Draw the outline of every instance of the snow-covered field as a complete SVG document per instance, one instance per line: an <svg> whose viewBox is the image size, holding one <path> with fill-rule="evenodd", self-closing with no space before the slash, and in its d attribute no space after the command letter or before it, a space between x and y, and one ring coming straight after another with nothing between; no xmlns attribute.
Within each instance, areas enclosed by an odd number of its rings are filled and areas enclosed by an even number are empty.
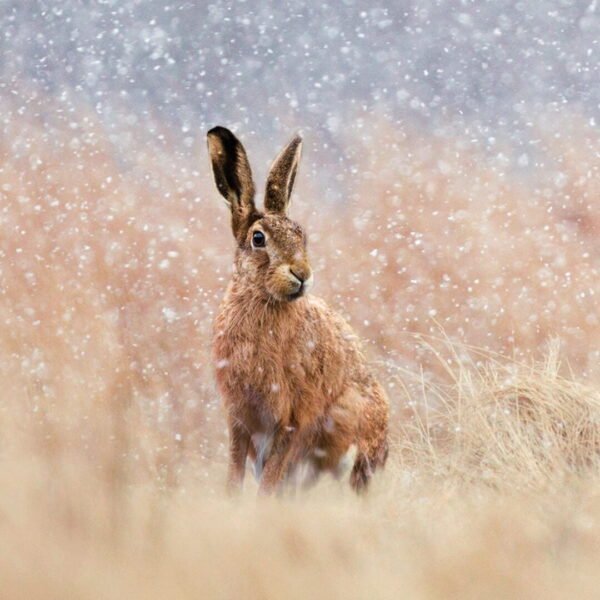
<svg viewBox="0 0 600 600"><path fill-rule="evenodd" d="M503 2L406 2L387 7L350 0L312 7L302 2L176 3L149 2L6 2L0 9L0 241L0 575L3 597L18 598L554 598L598 596L600 551L600 141L598 118L597 3ZM212 183L204 135L213 124L229 126L243 139L259 182L276 153L298 128L306 141L290 215L307 227L316 293L345 315L360 335L393 405L389 464L366 498L355 499L346 484L327 479L307 494L256 501L254 481L237 502L225 498L226 431L210 360L211 321L229 278L233 248L226 209Z"/></svg>

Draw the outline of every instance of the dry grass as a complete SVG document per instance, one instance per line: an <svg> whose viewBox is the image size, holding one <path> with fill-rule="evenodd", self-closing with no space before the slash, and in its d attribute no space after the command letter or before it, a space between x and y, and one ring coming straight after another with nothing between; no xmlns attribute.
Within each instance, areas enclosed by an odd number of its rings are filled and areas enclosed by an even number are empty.
<svg viewBox="0 0 600 600"><path fill-rule="evenodd" d="M373 140L345 140L348 153L362 158L345 206L314 206L300 198L319 197L307 179L301 181L295 215L309 226L320 294L342 309L369 343L371 355L394 401L393 450L388 468L366 499L357 499L335 481L326 481L305 496L257 502L252 481L244 499L234 503L222 498L225 433L208 359L211 320L230 268L226 214L216 199L205 167L176 160L152 145L145 151L134 145L125 169L97 123L80 116L76 130L56 118L44 124L26 116L0 142L0 311L4 328L0 336L0 578L5 598L188 598L584 597L596 595L600 554L600 430L598 293L598 138L584 126L554 124L563 134L556 149L554 158L565 178L559 189L517 179L462 142L426 139L373 122Z"/></svg>
<svg viewBox="0 0 600 600"><path fill-rule="evenodd" d="M209 478L193 459L181 466L177 486L165 487L157 477L133 482L131 468L119 475L106 464L104 470L81 456L81 447L74 445L58 454L25 441L19 433L8 437L21 442L4 448L0 470L3 492L0 498L0 574L7 597L45 598L186 597L244 598L375 598L522 597L535 598L594 597L597 590L597 562L600 558L600 515L598 463L600 432L600 393L559 376L553 358L538 368L490 362L481 370L462 365L452 385L443 388L422 383L429 408L413 415L396 434L391 462L366 499L356 499L340 484L329 479L302 497L255 501L253 483L242 501L227 500L219 493L224 473L220 463L211 465ZM116 462L141 451L133 428Z"/></svg>

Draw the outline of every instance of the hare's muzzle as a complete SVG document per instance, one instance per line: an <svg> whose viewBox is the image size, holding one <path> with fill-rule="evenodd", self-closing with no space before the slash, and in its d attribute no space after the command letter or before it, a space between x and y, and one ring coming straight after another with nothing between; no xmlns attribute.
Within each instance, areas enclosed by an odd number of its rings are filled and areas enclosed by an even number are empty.
<svg viewBox="0 0 600 600"><path fill-rule="evenodd" d="M289 279L291 287L291 290L289 294L290 299L295 299L304 295L310 288L313 282L313 277L312 270L307 266L291 266L288 268L289 272Z"/></svg>

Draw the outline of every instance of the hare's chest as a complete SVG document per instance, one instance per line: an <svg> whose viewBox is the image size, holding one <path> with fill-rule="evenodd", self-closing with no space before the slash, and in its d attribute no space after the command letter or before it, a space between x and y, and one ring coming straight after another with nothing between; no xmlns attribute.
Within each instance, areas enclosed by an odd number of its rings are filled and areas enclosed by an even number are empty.
<svg viewBox="0 0 600 600"><path fill-rule="evenodd" d="M290 342L285 340L243 339L239 338L231 343L219 345L216 355L217 367L227 368L231 376L246 382L263 393L279 391L292 386L302 362L302 358Z"/></svg>
<svg viewBox="0 0 600 600"><path fill-rule="evenodd" d="M303 397L307 378L306 372L302 365L302 356L291 341L284 338L277 338L273 335L254 337L239 336L239 330L236 338L229 338L215 341L215 360L219 384L238 397L247 397L249 402L256 404L256 398L261 399L258 403L261 412L265 410L274 421L286 423L293 420L294 409L299 398Z"/></svg>

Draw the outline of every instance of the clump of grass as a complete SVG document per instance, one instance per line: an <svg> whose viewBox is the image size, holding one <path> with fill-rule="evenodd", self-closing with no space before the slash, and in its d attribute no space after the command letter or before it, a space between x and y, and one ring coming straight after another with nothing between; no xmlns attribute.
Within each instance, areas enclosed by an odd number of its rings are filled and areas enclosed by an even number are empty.
<svg viewBox="0 0 600 600"><path fill-rule="evenodd" d="M470 483L515 489L557 483L570 476L586 470L594 471L598 466L600 443L600 393L595 387L577 382L561 374L558 343L552 344L543 363L520 363L475 349L468 349L444 339L421 342L436 359L443 363L450 383L441 384L420 379L410 372L399 372L400 379L413 382L406 392L413 397L399 436L399 451L407 465L412 465L421 475L428 473L454 480L461 484ZM416 403L413 396L420 392L421 396Z"/></svg>

